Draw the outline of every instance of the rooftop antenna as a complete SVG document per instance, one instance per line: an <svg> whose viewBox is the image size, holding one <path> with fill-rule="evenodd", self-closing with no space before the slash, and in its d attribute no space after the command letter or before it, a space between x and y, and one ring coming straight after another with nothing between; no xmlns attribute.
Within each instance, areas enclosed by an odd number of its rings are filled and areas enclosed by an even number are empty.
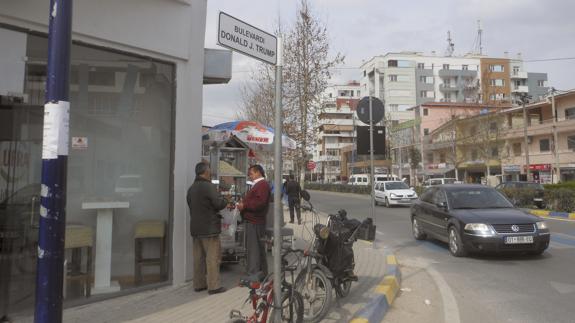
<svg viewBox="0 0 575 323"><path fill-rule="evenodd" d="M447 38L448 45L445 54L445 56L450 57L453 55L454 51L454 43L453 43L451 38L450 31L448 31L447 34L448 37Z"/></svg>
<svg viewBox="0 0 575 323"><path fill-rule="evenodd" d="M478 27L476 39L475 39L473 48L472 52L475 54L482 55L483 53L482 38L483 28L482 30L481 20L477 20L477 25Z"/></svg>

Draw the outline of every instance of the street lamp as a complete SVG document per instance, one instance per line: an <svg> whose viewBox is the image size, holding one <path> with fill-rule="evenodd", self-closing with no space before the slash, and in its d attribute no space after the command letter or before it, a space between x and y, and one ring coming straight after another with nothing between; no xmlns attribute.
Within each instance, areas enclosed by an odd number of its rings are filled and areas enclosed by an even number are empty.
<svg viewBox="0 0 575 323"><path fill-rule="evenodd" d="M527 181L529 181L530 177L530 171L529 150L529 145L527 133L527 124L528 120L527 119L526 104L530 102L531 97L532 96L526 93L522 93L519 97L518 101L522 104L523 118L524 141L525 147L525 161L526 173Z"/></svg>

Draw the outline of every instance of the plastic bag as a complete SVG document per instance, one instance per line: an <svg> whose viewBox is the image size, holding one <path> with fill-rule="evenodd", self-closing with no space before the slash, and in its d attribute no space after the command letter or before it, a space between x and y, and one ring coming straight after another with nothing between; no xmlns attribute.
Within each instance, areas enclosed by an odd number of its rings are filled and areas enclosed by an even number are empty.
<svg viewBox="0 0 575 323"><path fill-rule="evenodd" d="M222 216L221 225L221 233L229 236L235 239L235 234L237 229L237 225L239 217L239 211L237 208L231 209L231 210L227 208L219 212Z"/></svg>

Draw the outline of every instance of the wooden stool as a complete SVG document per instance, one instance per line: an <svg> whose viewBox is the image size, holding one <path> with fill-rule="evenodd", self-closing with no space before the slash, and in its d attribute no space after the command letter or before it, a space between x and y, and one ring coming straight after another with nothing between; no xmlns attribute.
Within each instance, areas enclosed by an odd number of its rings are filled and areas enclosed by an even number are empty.
<svg viewBox="0 0 575 323"><path fill-rule="evenodd" d="M135 238L135 267L134 271L135 275L135 285L140 285L142 282L142 266L159 266L161 279L165 279L167 271L165 257L166 256L165 247L166 242L165 239L165 221L141 221L136 224L134 240ZM159 257L155 258L143 258L142 254L143 250L142 246L144 241L159 241L160 245Z"/></svg>
<svg viewBox="0 0 575 323"><path fill-rule="evenodd" d="M65 249L72 251L71 262L66 267L66 280L78 280L83 281L84 290L86 297L90 297L91 293L92 261L92 252L94 236L92 228L84 225L66 225L65 242ZM82 272L82 251L86 250L86 270Z"/></svg>

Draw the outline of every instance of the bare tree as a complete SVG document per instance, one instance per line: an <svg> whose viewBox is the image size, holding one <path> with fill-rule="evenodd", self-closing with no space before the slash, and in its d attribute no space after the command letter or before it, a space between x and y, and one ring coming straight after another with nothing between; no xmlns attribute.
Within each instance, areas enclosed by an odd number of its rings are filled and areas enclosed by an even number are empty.
<svg viewBox="0 0 575 323"><path fill-rule="evenodd" d="M334 58L329 58L329 46L327 29L311 11L308 0L301 0L297 13L294 26L285 33L284 40L283 106L282 108L284 131L297 142L298 152L291 152L296 164L296 169L303 182L309 151L317 136L314 125L321 106L320 101L321 95L327 87L330 76L330 69L343 61L343 56L338 53ZM261 67L259 72L252 75L252 85L245 85L242 91L242 109L239 116L271 125L268 120L273 120L273 73L269 67Z"/></svg>
<svg viewBox="0 0 575 323"><path fill-rule="evenodd" d="M236 114L236 118L245 120L256 121L267 126L272 126L274 123L274 108L275 101L274 76L274 72L272 67L266 64L259 64L257 70L250 73L250 78L251 82L247 82L243 84L240 90L241 94L241 106L240 111Z"/></svg>

